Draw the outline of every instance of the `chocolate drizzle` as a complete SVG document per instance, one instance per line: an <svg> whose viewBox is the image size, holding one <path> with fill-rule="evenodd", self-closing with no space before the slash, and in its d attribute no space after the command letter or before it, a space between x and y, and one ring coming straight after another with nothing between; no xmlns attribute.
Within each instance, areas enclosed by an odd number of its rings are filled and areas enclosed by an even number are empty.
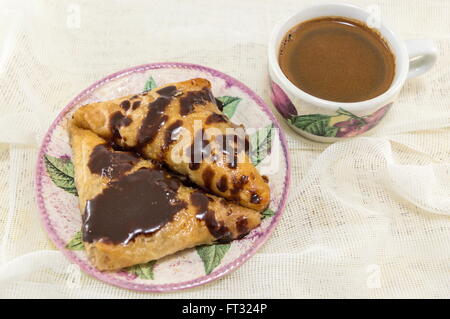
<svg viewBox="0 0 450 319"><path fill-rule="evenodd" d="M207 190L211 190L211 187L215 172L210 166L207 166L204 170L202 174L202 178L203 180L204 186Z"/></svg>
<svg viewBox="0 0 450 319"><path fill-rule="evenodd" d="M193 142L189 148L186 151L190 159L189 168L192 170L198 170L203 160L208 159L215 163L221 156L228 167L234 169L238 167L239 154L243 151L248 152L249 146L248 138L245 136L244 138L237 134L220 134L215 137L215 143L211 144L209 140L205 138L205 129L196 131Z"/></svg>
<svg viewBox="0 0 450 319"><path fill-rule="evenodd" d="M241 191L244 187L244 185L248 183L249 177L246 175L242 175L238 178L233 177L233 188L230 189L230 193L231 197L232 200L239 201L240 197L240 195L239 197Z"/></svg>
<svg viewBox="0 0 450 319"><path fill-rule="evenodd" d="M237 231L239 234L239 238L241 238L248 234L250 230L249 229L248 225L248 221L246 217L244 216L239 216L236 222L236 227Z"/></svg>
<svg viewBox="0 0 450 319"><path fill-rule="evenodd" d="M200 191L196 191L192 193L191 193L190 197L192 205L195 206L196 210L196 217L201 220L203 220L208 211L209 198L202 192Z"/></svg>
<svg viewBox="0 0 450 319"><path fill-rule="evenodd" d="M250 198L250 202L254 204L259 204L261 201L261 197L256 193L252 193Z"/></svg>
<svg viewBox="0 0 450 319"><path fill-rule="evenodd" d="M165 113L167 107L170 103L172 98L177 91L175 86L169 86L156 91L160 96L155 100L148 105L149 110L146 115L144 119L141 127L138 134L138 147L142 148L147 144L152 142L161 128L165 123L169 117Z"/></svg>
<svg viewBox="0 0 450 319"><path fill-rule="evenodd" d="M237 167L238 161L239 144L238 144L240 140L237 134L230 134L228 135L222 135L217 138L222 139L221 148L222 153L226 156L225 160L229 168L234 169Z"/></svg>
<svg viewBox="0 0 450 319"><path fill-rule="evenodd" d="M228 189L228 184L227 177L226 175L222 175L218 182L217 182L216 186L218 190L222 192L226 192Z"/></svg>
<svg viewBox="0 0 450 319"><path fill-rule="evenodd" d="M205 124L220 123L227 123L228 121L228 120L224 115L217 113L212 113L212 114L208 116L205 122L207 123Z"/></svg>
<svg viewBox="0 0 450 319"><path fill-rule="evenodd" d="M215 98L215 102L217 106L220 111L223 111L223 104L219 99Z"/></svg>
<svg viewBox="0 0 450 319"><path fill-rule="evenodd" d="M122 175L126 172L130 170L140 159L134 153L126 152L115 152L109 147L105 144L101 144L96 146L90 156L88 164L91 173L96 174L107 177L111 179L117 178Z"/></svg>
<svg viewBox="0 0 450 319"><path fill-rule="evenodd" d="M178 92L176 86L167 86L157 91L157 92L159 95L171 98L171 97L176 96L177 92Z"/></svg>
<svg viewBox="0 0 450 319"><path fill-rule="evenodd" d="M112 140L115 144L121 137L119 129L123 126L127 126L131 124L132 120L129 118L125 116L119 111L118 111L110 115L110 127L112 134Z"/></svg>
<svg viewBox="0 0 450 319"><path fill-rule="evenodd" d="M83 219L83 240L90 243L97 241L103 241L115 244L127 244L138 235L154 233L171 221L177 212L186 207L186 203L177 198L177 192L180 182L173 178L168 178L162 170L143 168L131 174L123 176L115 181L111 181L103 192L87 202Z"/></svg>
<svg viewBox="0 0 450 319"><path fill-rule="evenodd" d="M196 91L190 91L184 96L180 98L180 115L185 116L189 114L193 111L195 105L204 105L208 102L215 102L214 96L213 98L211 91L207 88L203 88L202 90Z"/></svg>
<svg viewBox="0 0 450 319"><path fill-rule="evenodd" d="M214 211L207 208L211 199L202 192L200 191L194 191L190 196L192 204L196 207L197 211L196 217L201 220L204 220L207 227L209 231L218 241L223 243L228 242L232 240L232 235L228 228L225 225L223 221L218 221L216 220Z"/></svg>
<svg viewBox="0 0 450 319"><path fill-rule="evenodd" d="M164 135L163 144L161 148L163 152L167 150L169 148L170 144L177 140L182 128L183 122L182 120L176 120L176 121L169 125L166 130Z"/></svg>
<svg viewBox="0 0 450 319"><path fill-rule="evenodd" d="M121 102L120 105L123 110L126 111L130 108L130 102L129 100L125 100Z"/></svg>
<svg viewBox="0 0 450 319"><path fill-rule="evenodd" d="M194 140L189 149L188 152L190 152L190 160L189 167L191 170L195 170L199 169L201 164L202 160L207 158L210 153L209 141L204 139L204 129L200 129L195 133Z"/></svg>
<svg viewBox="0 0 450 319"><path fill-rule="evenodd" d="M132 110L135 110L140 106L141 102L139 99L138 101L134 101L132 105Z"/></svg>

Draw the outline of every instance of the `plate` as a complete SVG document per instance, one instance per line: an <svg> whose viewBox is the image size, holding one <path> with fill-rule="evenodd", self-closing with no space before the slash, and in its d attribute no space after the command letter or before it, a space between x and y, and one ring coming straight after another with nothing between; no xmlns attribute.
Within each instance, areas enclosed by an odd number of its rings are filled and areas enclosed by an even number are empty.
<svg viewBox="0 0 450 319"><path fill-rule="evenodd" d="M233 78L216 70L197 65L182 63L153 63L127 69L108 76L85 89L64 108L52 124L45 136L38 155L35 182L35 191L40 216L45 229L54 243L70 261L79 266L82 271L109 284L133 290L155 292L171 291L193 287L210 282L232 271L244 263L269 237L279 220L287 199L290 177L290 167L287 144L282 131L273 115L264 101L245 85ZM172 82L182 81L197 77L207 78L211 83L214 96L222 102L225 114L236 124L243 124L248 130L253 152L252 160L262 175L268 176L272 199L260 226L252 231L243 239L227 244L208 245L182 251L159 260L131 267L118 272L101 272L91 265L83 248L81 237L81 217L78 206L77 193L73 178L73 168L67 128L68 121L79 106L96 101L107 100L135 93Z"/></svg>

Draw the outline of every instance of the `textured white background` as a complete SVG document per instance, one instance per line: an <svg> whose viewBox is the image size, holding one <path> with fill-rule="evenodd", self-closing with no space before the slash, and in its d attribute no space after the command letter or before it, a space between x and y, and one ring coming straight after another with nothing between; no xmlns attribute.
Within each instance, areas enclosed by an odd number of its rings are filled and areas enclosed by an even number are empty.
<svg viewBox="0 0 450 319"><path fill-rule="evenodd" d="M109 286L78 272L49 241L39 222L33 194L33 177L38 145L45 131L58 112L78 93L93 82L118 70L143 63L173 61L197 63L221 70L244 82L269 102L266 58L266 46L271 29L277 21L309 4L321 2L293 0L205 1L37 1L1 0L0 23L0 202L0 297L141 297L145 298L176 297L190 298L227 297L261 298L300 297L450 297L450 22L450 3L444 0L350 1L363 7L378 3L384 21L388 21L404 38L423 37L435 39L440 51L438 63L430 73L407 83L394 107L379 127L367 136L328 145L310 142L299 137L285 126L292 158L292 182L290 198L283 218L272 237L255 256L235 272L213 283L194 289L167 294L142 294Z"/></svg>

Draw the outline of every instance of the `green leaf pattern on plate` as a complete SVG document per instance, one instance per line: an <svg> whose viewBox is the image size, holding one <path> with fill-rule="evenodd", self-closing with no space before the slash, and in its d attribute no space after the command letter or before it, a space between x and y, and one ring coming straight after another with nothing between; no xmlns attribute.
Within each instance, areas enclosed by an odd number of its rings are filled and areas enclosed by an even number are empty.
<svg viewBox="0 0 450 319"><path fill-rule="evenodd" d="M250 156L253 164L256 166L260 163L270 154L272 145L272 141L274 134L274 127L273 123L259 129L253 134L250 137L250 143L251 147L250 152Z"/></svg>
<svg viewBox="0 0 450 319"><path fill-rule="evenodd" d="M238 97L226 96L216 98L222 103L223 108L222 111L229 119L231 119L235 112L239 103L242 99Z"/></svg>
<svg viewBox="0 0 450 319"><path fill-rule="evenodd" d="M146 82L144 86L144 91L148 91L153 89L157 87L157 85L154 79L150 76L148 80Z"/></svg>
<svg viewBox="0 0 450 319"><path fill-rule="evenodd" d="M81 231L77 231L79 232L75 233L71 240L67 243L65 247L70 250L84 250L84 244L82 240L82 235Z"/></svg>
<svg viewBox="0 0 450 319"><path fill-rule="evenodd" d="M214 245L205 245L196 247L197 252L201 259L204 265L205 272L208 276L221 262L223 258L230 248L231 244L216 244Z"/></svg>
<svg viewBox="0 0 450 319"><path fill-rule="evenodd" d="M44 158L46 169L51 179L55 184L55 185L76 196L78 196L74 180L74 170L73 165L70 159L65 157L59 158L55 157L45 154Z"/></svg>
<svg viewBox="0 0 450 319"><path fill-rule="evenodd" d="M150 262L142 264L135 265L126 269L126 271L137 276L138 277L142 279L151 280L155 279L154 278L153 268L156 263L156 261L150 261Z"/></svg>
<svg viewBox="0 0 450 319"><path fill-rule="evenodd" d="M262 213L262 219L268 218L274 216L275 214L275 213L272 209L268 208L263 212Z"/></svg>

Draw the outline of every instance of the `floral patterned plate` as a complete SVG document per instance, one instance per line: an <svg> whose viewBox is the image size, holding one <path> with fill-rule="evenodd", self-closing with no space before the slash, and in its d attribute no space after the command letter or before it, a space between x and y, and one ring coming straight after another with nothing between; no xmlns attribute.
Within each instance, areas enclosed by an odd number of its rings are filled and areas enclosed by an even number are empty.
<svg viewBox="0 0 450 319"><path fill-rule="evenodd" d="M286 140L278 124L266 104L256 94L243 84L233 78L218 71L198 65L179 63L159 63L143 65L117 72L95 83L82 92L63 109L51 126L44 139L38 156L35 182L37 202L44 227L55 244L69 259L87 273L103 281L120 287L142 291L162 292L193 287L212 281L234 270L254 254L267 239L279 220L286 202L289 185L290 169ZM252 160L260 172L269 177L272 198L269 208L264 212L262 224L243 239L227 244L206 245L182 251L159 260L131 267L118 272L101 272L91 265L85 253L80 232L81 220L74 181L74 173L67 131L67 124L73 113L79 106L96 101L107 100L153 88L167 83L185 80L201 76L211 81L213 94L222 102L225 114L236 124L243 124L252 131L250 136Z"/></svg>

